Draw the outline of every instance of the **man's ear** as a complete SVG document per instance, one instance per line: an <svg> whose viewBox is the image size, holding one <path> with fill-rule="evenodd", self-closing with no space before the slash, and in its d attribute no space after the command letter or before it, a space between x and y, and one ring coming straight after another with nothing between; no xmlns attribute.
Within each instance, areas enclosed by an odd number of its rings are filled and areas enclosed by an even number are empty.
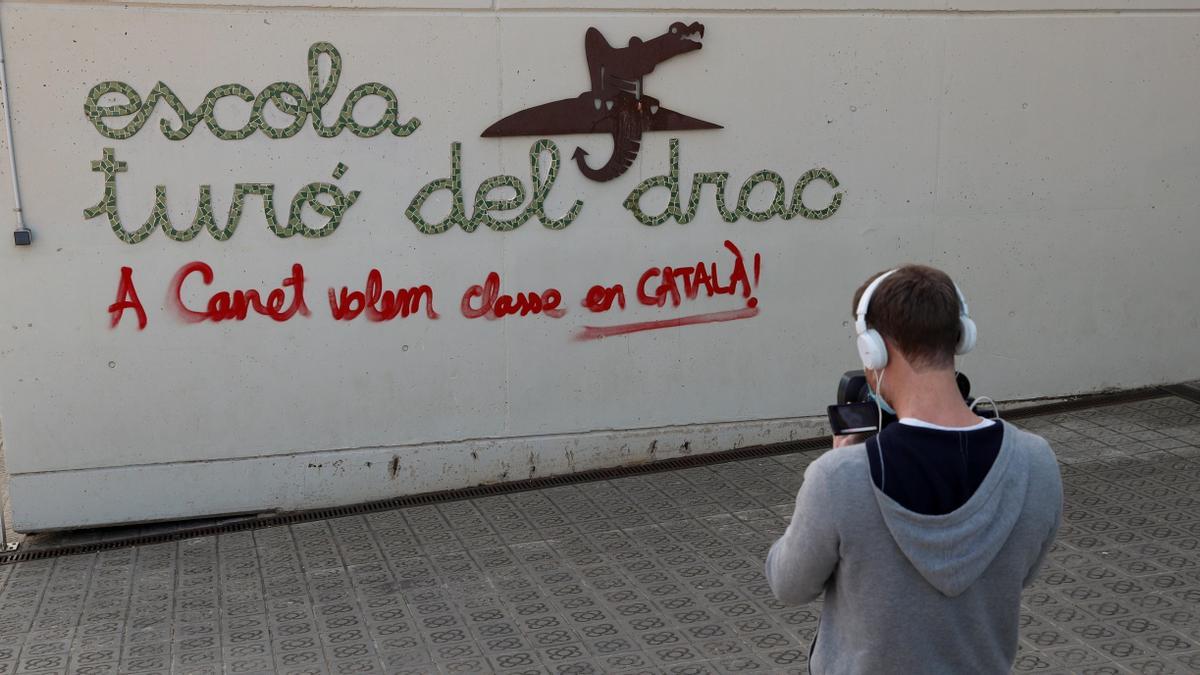
<svg viewBox="0 0 1200 675"><path fill-rule="evenodd" d="M910 367L910 362L907 357L891 339L881 334L883 340L887 350L888 358L888 366L898 363L903 363L906 367Z"/></svg>

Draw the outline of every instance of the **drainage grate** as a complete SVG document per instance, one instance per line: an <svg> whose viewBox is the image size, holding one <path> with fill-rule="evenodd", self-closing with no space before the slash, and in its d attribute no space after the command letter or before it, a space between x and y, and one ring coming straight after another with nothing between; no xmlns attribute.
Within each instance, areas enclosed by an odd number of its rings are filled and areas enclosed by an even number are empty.
<svg viewBox="0 0 1200 675"><path fill-rule="evenodd" d="M676 470L790 453L830 448L829 436L818 437L711 453L660 460L641 464L585 471L571 474L543 477L398 497L355 505L241 519L158 534L134 536L109 541L0 553L0 565L181 540L397 509L534 490L579 483ZM1090 395L1052 404L1034 405L1006 414L1004 419L1020 419L1170 396L1174 395L1200 402L1200 391L1181 386L1140 389L1110 394Z"/></svg>

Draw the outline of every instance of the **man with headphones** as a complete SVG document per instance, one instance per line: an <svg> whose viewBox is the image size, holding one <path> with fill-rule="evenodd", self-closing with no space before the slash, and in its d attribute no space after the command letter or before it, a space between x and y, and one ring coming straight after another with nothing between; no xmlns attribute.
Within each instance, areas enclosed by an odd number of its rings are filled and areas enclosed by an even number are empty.
<svg viewBox="0 0 1200 675"><path fill-rule="evenodd" d="M1062 485L1055 456L1045 440L1002 421L982 419L965 403L955 381L955 356L973 348L977 331L961 291L944 272L925 266L907 265L872 276L857 292L853 303L858 351L876 402L900 419L872 438L835 437L834 449L814 461L806 471L789 527L768 553L765 575L778 600L792 604L807 603L824 594L822 617L810 651L810 670L816 675L831 673L1009 673L1016 657L1021 590L1033 581L1054 539L1062 514Z"/></svg>

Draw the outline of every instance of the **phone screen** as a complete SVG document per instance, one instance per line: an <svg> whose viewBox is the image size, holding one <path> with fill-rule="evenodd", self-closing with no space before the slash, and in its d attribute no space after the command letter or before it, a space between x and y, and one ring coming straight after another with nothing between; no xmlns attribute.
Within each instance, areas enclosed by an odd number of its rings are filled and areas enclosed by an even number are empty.
<svg viewBox="0 0 1200 675"><path fill-rule="evenodd" d="M830 405L827 409L829 419L832 430L835 435L869 432L876 432L879 421L879 413L878 408L873 402L838 405Z"/></svg>

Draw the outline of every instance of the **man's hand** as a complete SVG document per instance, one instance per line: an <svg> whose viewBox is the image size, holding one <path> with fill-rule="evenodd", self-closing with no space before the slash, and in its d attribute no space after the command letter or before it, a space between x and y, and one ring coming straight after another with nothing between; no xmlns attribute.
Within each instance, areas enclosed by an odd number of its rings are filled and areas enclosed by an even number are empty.
<svg viewBox="0 0 1200 675"><path fill-rule="evenodd" d="M836 435L832 436L832 447L837 448L864 443L868 438L867 434L859 433L854 434Z"/></svg>

